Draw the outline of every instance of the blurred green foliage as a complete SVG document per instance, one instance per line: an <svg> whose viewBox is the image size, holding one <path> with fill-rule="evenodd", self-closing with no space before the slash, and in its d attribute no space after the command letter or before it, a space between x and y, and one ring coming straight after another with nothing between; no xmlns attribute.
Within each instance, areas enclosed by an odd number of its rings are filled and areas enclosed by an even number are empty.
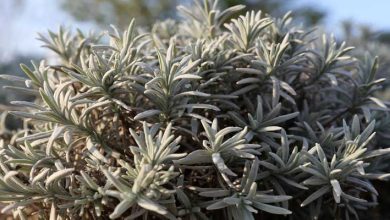
<svg viewBox="0 0 390 220"><path fill-rule="evenodd" d="M189 1L183 0L98 0L79 0L77 1L64 1L63 6L66 11L67 11L77 19L83 21L93 21L101 25L105 25L114 24L120 27L125 27L132 18L136 18L137 24L146 25L152 24L156 19L170 17L176 13L176 5L181 4L185 4ZM308 25L312 25L317 24L323 20L326 14L324 11L309 5L298 8L294 8L295 1L273 0L220 0L219 2L223 7L228 7L240 4L246 5L248 9L260 10L273 16L280 16L293 8L294 10L294 17L298 20Z"/></svg>
<svg viewBox="0 0 390 220"><path fill-rule="evenodd" d="M77 19L83 21L94 21L98 24L105 25L114 24L121 27L126 26L133 17L137 19L137 23L145 25L153 23L156 19L170 14L174 11L174 7L180 0L165 0L161 1L157 0L80 0L78 1L64 1L63 6L65 10L66 10Z"/></svg>
<svg viewBox="0 0 390 220"><path fill-rule="evenodd" d="M39 59L39 57L23 56L18 56L6 62L0 62L0 75L7 74L16 76L21 77L25 77L25 75L21 69L20 68L19 64L22 63L28 63L33 59ZM9 84L5 85L3 80L1 80L0 83L0 104L6 104L14 100L18 100L22 99L23 100L27 99L29 98L24 95L20 94L16 92L10 92L3 86L12 86L12 84ZM0 111L1 113L1 108Z"/></svg>

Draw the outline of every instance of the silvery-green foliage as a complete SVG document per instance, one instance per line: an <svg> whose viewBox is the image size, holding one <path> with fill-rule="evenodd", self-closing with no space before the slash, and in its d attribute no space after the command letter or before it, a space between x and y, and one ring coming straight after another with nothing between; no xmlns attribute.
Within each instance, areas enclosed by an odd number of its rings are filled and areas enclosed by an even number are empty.
<svg viewBox="0 0 390 220"><path fill-rule="evenodd" d="M179 6L177 7L179 11L185 19L181 27L184 33L186 33L196 38L205 37L213 37L218 34L222 25L233 15L244 8L246 7L242 5L233 6L229 8L222 11L221 10L218 5L219 0L200 0L198 1L194 1L191 7Z"/></svg>
<svg viewBox="0 0 390 220"><path fill-rule="evenodd" d="M261 151L255 150L261 146L257 144L249 144L245 138L247 131L247 126L243 129L239 127L227 127L221 130L218 130L218 124L217 119L214 119L210 127L204 119L201 122L204 128L205 133L207 140L202 141L202 144L205 149L192 152L185 158L181 159L176 162L179 164L198 164L199 162L206 163L213 163L226 180L227 179L226 175L237 176L233 171L229 169L224 161L231 157L238 157L240 158L253 159L257 157L254 155L260 154ZM238 132L226 140L224 140L226 136L234 132Z"/></svg>
<svg viewBox="0 0 390 220"><path fill-rule="evenodd" d="M165 131L157 133L159 129L156 125L150 128L144 123L143 128L143 132L139 137L133 129L131 133L134 138L137 145L130 148L134 156L134 168L128 163L124 161L118 161L124 169L123 174L119 168L113 175L110 171L102 167L102 171L107 178L117 190L107 190L104 194L115 197L120 201L113 211L110 215L111 220L120 217L123 213L136 204L143 208L165 216L170 219L176 219L164 206L155 201L160 201L167 203L172 203L172 196L176 190L163 187L172 179L176 177L178 173L174 171L174 167L169 165L173 160L178 159L186 155L185 153L175 154L179 147L180 137L175 138L171 133L171 123L166 127Z"/></svg>
<svg viewBox="0 0 390 220"><path fill-rule="evenodd" d="M361 59L365 59L365 57L369 57L371 55L377 55L378 57L377 61L376 74L375 72L377 78L386 78L390 74L388 66L389 60L389 45L383 42L377 41L376 33L369 27L365 26L359 26L355 27L351 26L350 27L351 23L345 23L344 28L345 34L348 40L348 45L355 45L356 49L352 51L353 55ZM376 127L377 137L378 144L388 145L390 140L388 135L389 123L389 117L388 112L377 112L371 116L377 120ZM374 93L374 97L378 98L379 97L381 101L389 102L389 90L390 82L387 78L382 84L379 91ZM357 36L350 31L356 31L358 32Z"/></svg>
<svg viewBox="0 0 390 220"><path fill-rule="evenodd" d="M228 113L232 120L238 125L242 127L248 126L250 130L250 136L255 136L261 139L266 143L272 147L279 148L280 145L274 141L274 138L279 136L280 132L283 128L278 125L291 119L296 117L300 113L295 112L283 115L281 115L281 111L282 105L279 101L279 96L274 93L272 101L271 99L272 104L263 104L264 101L262 100L261 96L257 96L257 104L256 109L251 102L247 97L244 97L245 102L246 101L248 109L254 113L247 113L247 121L237 112L233 111L229 111ZM265 107L267 107L269 111L266 111Z"/></svg>
<svg viewBox="0 0 390 220"><path fill-rule="evenodd" d="M291 198L291 196L279 195L268 195L257 190L257 185L256 181L258 173L259 162L256 158L251 165L249 170L248 162L245 166L242 179L235 192L234 192L232 196L230 190L222 190L222 189L206 191L200 193L201 196L212 197L224 197L224 198L208 206L206 210L214 210L228 207L227 208L227 214L228 218L239 219L254 219L252 213L258 213L259 210L274 214L283 215L291 214L291 211L277 206L270 205L267 203L276 203L286 201Z"/></svg>
<svg viewBox="0 0 390 220"><path fill-rule="evenodd" d="M261 11L256 12L252 10L251 12L247 12L244 17L243 15L236 19L232 19L231 23L225 25L227 29L231 32L232 36L232 42L234 45L234 47L243 52L250 51L253 47L255 42L253 42L259 38L256 38L260 35L261 31L271 24L273 22L267 17L262 19L262 15Z"/></svg>
<svg viewBox="0 0 390 220"><path fill-rule="evenodd" d="M175 57L175 52L176 48L172 42L167 50L167 54L163 55L160 51L157 51L159 66L157 70L145 63L140 63L148 74L153 75L150 80L144 78L142 81L147 82L142 85L138 84L134 85L138 92L143 93L156 109L147 110L136 115L134 119L138 120L157 115L161 115L161 120L166 121L174 120L190 113L195 109L210 109L218 111L219 109L213 105L191 102L191 97L206 97L211 96L206 93L192 90L191 81L198 80L202 78L195 73L191 72L199 65L200 60L191 61L191 56L180 58Z"/></svg>
<svg viewBox="0 0 390 220"><path fill-rule="evenodd" d="M59 56L64 65L78 64L81 57L88 56L90 48L91 43L95 43L99 41L100 37L101 36L91 33L87 36L79 30L77 30L77 34L73 35L69 30L61 26L57 34L51 31L48 32L48 37L44 36L45 35L40 34L38 39L44 43L44 47L48 48Z"/></svg>
<svg viewBox="0 0 390 220"><path fill-rule="evenodd" d="M377 174L366 173L365 169L369 164L367 159L385 154L387 150L377 150L367 151L367 146L376 133L373 133L375 121L371 122L362 132L361 127L358 117L355 115L351 127L344 123L342 140L337 148L332 152L325 153L319 143L308 151L304 153L309 161L300 167L305 172L310 174L310 177L303 181L303 184L307 186L315 186L316 191L306 198L300 205L305 206L329 192L332 192L334 202L338 204L343 204L343 208L346 216L353 215L358 216L356 209L363 209L375 205L377 201L378 192L368 180L371 179L383 179L388 178L389 174ZM371 194L372 202L360 197L362 192L367 192ZM349 185L359 186L351 189Z"/></svg>
<svg viewBox="0 0 390 220"><path fill-rule="evenodd" d="M271 215L288 216L292 219L358 218L361 211L375 206L381 193L372 185L372 180L386 180L390 177L385 170L389 152L389 103L377 96L385 81L377 75L378 58L369 56L354 56L353 49L331 37L295 25L289 12L283 18L273 18L260 12L253 11L238 15L244 6L236 6L221 11L216 0L197 0L190 6L178 6L183 19L157 22L148 34L147 28L138 29L133 19L123 33L115 28L100 35L85 35L79 31L75 35L61 27L58 33L40 36L41 41L61 59L54 66L44 62L20 65L27 78L2 76L3 79L14 80L19 86L8 88L37 96L35 101L12 101L19 109L10 113L24 119L24 127L16 131L0 130L0 202L5 203L3 212L11 212L22 220L34 215L49 219L230 219L235 220L267 218Z"/></svg>

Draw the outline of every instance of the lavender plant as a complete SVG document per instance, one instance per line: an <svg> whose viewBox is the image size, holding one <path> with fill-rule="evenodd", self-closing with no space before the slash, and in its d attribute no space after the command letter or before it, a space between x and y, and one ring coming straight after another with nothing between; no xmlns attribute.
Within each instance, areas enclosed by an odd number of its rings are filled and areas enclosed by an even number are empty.
<svg viewBox="0 0 390 220"><path fill-rule="evenodd" d="M387 180L390 176L382 169L380 157L389 153L390 149L379 143L389 143L378 115L387 114L389 103L375 96L386 79L377 77L378 58L367 56L363 59L349 52L353 49L327 35L319 36L317 32L293 25L291 14L276 19L255 11L239 15L244 6L236 6L222 11L215 0L194 1L194 7L178 6L183 19L157 22L149 32L136 27L134 19L123 33L114 28L101 35L72 34L62 28L58 32L40 36L40 40L59 57L59 61L54 66L43 61L38 65L20 65L28 78L18 78L19 90L37 96L34 102L19 101L10 103L21 107L20 111L10 112L24 119L24 127L0 141L0 201L6 205L1 212L11 212L15 218L26 219L33 216L45 219L219 219L246 220L280 216L295 219L358 219L361 212L377 205L380 194L372 184L372 180ZM381 134L379 142L375 134L378 130Z"/></svg>

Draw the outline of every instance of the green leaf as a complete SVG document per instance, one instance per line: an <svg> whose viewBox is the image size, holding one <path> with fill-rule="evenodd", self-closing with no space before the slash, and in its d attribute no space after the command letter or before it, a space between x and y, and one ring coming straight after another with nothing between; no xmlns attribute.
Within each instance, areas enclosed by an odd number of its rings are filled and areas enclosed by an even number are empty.
<svg viewBox="0 0 390 220"><path fill-rule="evenodd" d="M176 162L174 163L185 165L201 164L206 163L206 164L211 163L212 163L211 155L208 151L204 150L197 150L190 153L185 157L181 159L173 161Z"/></svg>
<svg viewBox="0 0 390 220"><path fill-rule="evenodd" d="M134 117L134 120L139 120L150 117L156 115L160 114L161 112L160 110L156 110L152 109L154 110L147 110L138 114Z"/></svg>
<svg viewBox="0 0 390 220"><path fill-rule="evenodd" d="M270 205L255 201L254 200L252 205L256 208L272 214L283 215L287 215L292 214L292 212L286 209L279 207Z"/></svg>
<svg viewBox="0 0 390 220"><path fill-rule="evenodd" d="M69 168L61 170L55 172L48 177L45 182L46 182L46 186L50 185L51 184L56 181L58 181L63 178L68 176L72 173L74 172L75 168Z"/></svg>
<svg viewBox="0 0 390 220"><path fill-rule="evenodd" d="M301 203L301 207L303 207L309 204L315 200L319 198L324 195L330 191L330 186L328 185L324 185L326 186L323 186L319 189L313 193L308 197Z"/></svg>

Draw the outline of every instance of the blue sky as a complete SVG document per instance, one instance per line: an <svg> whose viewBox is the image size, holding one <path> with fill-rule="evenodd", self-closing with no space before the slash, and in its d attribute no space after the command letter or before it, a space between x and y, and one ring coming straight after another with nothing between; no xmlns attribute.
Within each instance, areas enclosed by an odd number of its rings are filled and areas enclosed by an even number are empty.
<svg viewBox="0 0 390 220"><path fill-rule="evenodd" d="M76 21L67 13L61 10L61 0L5 0L1 0L0 13L0 60L6 60L17 54L35 54L44 55L47 50L40 47L42 42L36 41L37 33L45 33L48 29L53 30L57 30L60 25L73 26L87 31L94 28L93 23L83 23ZM16 1L19 1L23 4L17 4Z"/></svg>
<svg viewBox="0 0 390 220"><path fill-rule="evenodd" d="M350 19L356 22L372 26L374 28L380 30L390 29L390 0L297 0L298 5L303 4L309 4L317 7L325 9L328 13L327 20L327 27L331 30L339 25L341 20L346 20Z"/></svg>
<svg viewBox="0 0 390 220"><path fill-rule="evenodd" d="M8 59L16 54L39 54L44 55L45 50L40 47L40 43L36 39L36 32L44 32L48 29L57 29L59 25L74 26L87 31L94 28L93 23L83 23L77 22L69 15L61 10L60 6L61 0L1 0L0 15L0 61ZM328 14L325 28L330 32L339 32L340 21L351 19L356 22L368 25L377 30L390 30L390 0L300 0L296 0L296 7L307 4L327 10ZM15 6L16 1L24 2L19 6Z"/></svg>

